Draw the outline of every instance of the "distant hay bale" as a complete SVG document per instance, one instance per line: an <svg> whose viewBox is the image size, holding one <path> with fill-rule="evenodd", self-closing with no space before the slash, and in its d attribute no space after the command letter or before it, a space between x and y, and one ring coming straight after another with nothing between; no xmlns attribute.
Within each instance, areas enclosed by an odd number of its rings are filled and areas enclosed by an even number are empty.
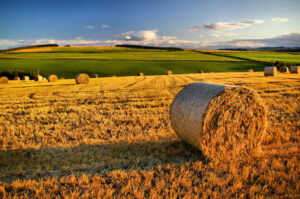
<svg viewBox="0 0 300 199"><path fill-rule="evenodd" d="M172 126L178 136L183 140L202 151L206 156L212 159L225 159L240 156L244 153L248 153L258 147L265 133L266 123L266 112L265 107L261 99L256 92L246 88L229 86L225 85L210 83L194 83L187 86L177 95L172 104L170 112L170 117Z"/></svg>
<svg viewBox="0 0 300 199"><path fill-rule="evenodd" d="M254 72L254 70L253 69L249 69L248 72Z"/></svg>
<svg viewBox="0 0 300 199"><path fill-rule="evenodd" d="M21 79L17 76L16 76L12 79L15 80L19 80Z"/></svg>
<svg viewBox="0 0 300 199"><path fill-rule="evenodd" d="M117 76L115 75L111 76L115 78Z"/></svg>
<svg viewBox="0 0 300 199"><path fill-rule="evenodd" d="M55 82L59 79L58 78L55 74L52 74L47 77L48 82Z"/></svg>
<svg viewBox="0 0 300 199"><path fill-rule="evenodd" d="M281 66L279 69L280 72L285 73L289 72L289 68L286 66Z"/></svg>
<svg viewBox="0 0 300 199"><path fill-rule="evenodd" d="M264 70L264 76L276 76L277 74L277 70L276 66L273 66L269 67L265 67Z"/></svg>
<svg viewBox="0 0 300 199"><path fill-rule="evenodd" d="M77 75L75 79L77 84L88 84L89 82L89 76L88 75L84 73L81 73Z"/></svg>
<svg viewBox="0 0 300 199"><path fill-rule="evenodd" d="M144 74L142 73L138 73L137 76L144 76Z"/></svg>
<svg viewBox="0 0 300 199"><path fill-rule="evenodd" d="M42 81L43 80L43 76L39 75L35 75L34 78L35 81Z"/></svg>
<svg viewBox="0 0 300 199"><path fill-rule="evenodd" d="M199 70L198 73L202 73L200 74L204 73L203 70Z"/></svg>
<svg viewBox="0 0 300 199"><path fill-rule="evenodd" d="M92 74L92 78L98 78L98 74L94 73Z"/></svg>
<svg viewBox="0 0 300 199"><path fill-rule="evenodd" d="M172 75L173 74L171 70L169 70L168 72L167 70L167 75Z"/></svg>
<svg viewBox="0 0 300 199"><path fill-rule="evenodd" d="M8 78L6 76L2 76L1 78L0 76L0 84L7 84L8 82Z"/></svg>
<svg viewBox="0 0 300 199"><path fill-rule="evenodd" d="M23 80L28 81L26 80L30 80L30 77L28 76L23 76L22 79Z"/></svg>
<svg viewBox="0 0 300 199"><path fill-rule="evenodd" d="M298 73L299 75L300 71L300 66L291 66L290 72L293 73Z"/></svg>
<svg viewBox="0 0 300 199"><path fill-rule="evenodd" d="M60 77L61 81L62 80L66 79L64 77Z"/></svg>

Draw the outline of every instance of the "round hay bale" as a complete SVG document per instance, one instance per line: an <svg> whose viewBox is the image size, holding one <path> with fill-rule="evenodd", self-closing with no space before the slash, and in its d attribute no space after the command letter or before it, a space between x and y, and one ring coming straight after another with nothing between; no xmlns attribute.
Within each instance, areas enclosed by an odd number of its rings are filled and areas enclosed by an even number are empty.
<svg viewBox="0 0 300 199"><path fill-rule="evenodd" d="M77 75L75 79L77 84L88 84L89 82L89 76L88 75L84 73L81 73Z"/></svg>
<svg viewBox="0 0 300 199"><path fill-rule="evenodd" d="M277 74L277 67L276 66L273 66L269 67L265 67L264 70L264 76L276 76Z"/></svg>
<svg viewBox="0 0 300 199"><path fill-rule="evenodd" d="M61 81L62 80L66 79L64 77L60 77Z"/></svg>
<svg viewBox="0 0 300 199"><path fill-rule="evenodd" d="M290 71L292 73L298 73L299 75L300 71L300 66L291 66Z"/></svg>
<svg viewBox="0 0 300 199"><path fill-rule="evenodd" d="M55 82L59 79L58 78L55 74L52 74L47 77L48 82Z"/></svg>
<svg viewBox="0 0 300 199"><path fill-rule="evenodd" d="M167 75L172 75L173 74L171 70L169 70L168 72L167 70Z"/></svg>
<svg viewBox="0 0 300 199"><path fill-rule="evenodd" d="M98 74L94 73L92 74L92 78L98 78Z"/></svg>
<svg viewBox="0 0 300 199"><path fill-rule="evenodd" d="M144 74L142 73L138 73L137 76L144 76Z"/></svg>
<svg viewBox="0 0 300 199"><path fill-rule="evenodd" d="M172 104L170 112L170 117L173 129L180 138L193 146L203 151L206 156L212 159L224 159L237 157L244 153L249 153L259 145L265 133L266 123L266 112L264 104L256 92L246 88L229 86L225 85L210 83L194 83L187 86L177 95Z"/></svg>
<svg viewBox="0 0 300 199"><path fill-rule="evenodd" d="M289 68L286 66L281 66L279 69L280 72L285 73L289 72Z"/></svg>
<svg viewBox="0 0 300 199"><path fill-rule="evenodd" d="M7 84L9 79L5 76L1 76L3 77L0 77L0 84Z"/></svg>
<svg viewBox="0 0 300 199"><path fill-rule="evenodd" d="M203 70L199 70L198 73L202 73L200 74L204 73Z"/></svg>
<svg viewBox="0 0 300 199"><path fill-rule="evenodd" d="M248 72L254 72L254 70L253 69L249 69Z"/></svg>
<svg viewBox="0 0 300 199"><path fill-rule="evenodd" d="M26 80L30 80L30 77L28 76L23 76L22 79L23 80L28 81Z"/></svg>
<svg viewBox="0 0 300 199"><path fill-rule="evenodd" d="M21 79L17 76L16 76L12 79L15 80L19 80Z"/></svg>
<svg viewBox="0 0 300 199"><path fill-rule="evenodd" d="M44 78L40 75L35 75L34 78L35 81L42 81L43 79Z"/></svg>

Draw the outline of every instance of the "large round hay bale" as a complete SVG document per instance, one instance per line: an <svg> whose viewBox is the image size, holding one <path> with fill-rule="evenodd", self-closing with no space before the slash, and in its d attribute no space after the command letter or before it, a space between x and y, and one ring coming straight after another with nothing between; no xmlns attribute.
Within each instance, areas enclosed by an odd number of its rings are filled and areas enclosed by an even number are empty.
<svg viewBox="0 0 300 199"><path fill-rule="evenodd" d="M300 71L300 66L291 66L290 71L292 73L298 73L299 75Z"/></svg>
<svg viewBox="0 0 300 199"><path fill-rule="evenodd" d="M254 72L254 70L253 69L249 69L248 72Z"/></svg>
<svg viewBox="0 0 300 199"><path fill-rule="evenodd" d="M144 76L144 74L142 73L138 73L137 76Z"/></svg>
<svg viewBox="0 0 300 199"><path fill-rule="evenodd" d="M172 75L173 74L171 70L169 70L168 72L167 70L167 75Z"/></svg>
<svg viewBox="0 0 300 199"><path fill-rule="evenodd" d="M203 70L199 70L198 73L202 73L200 74L204 73Z"/></svg>
<svg viewBox="0 0 300 199"><path fill-rule="evenodd" d="M289 68L286 66L281 66L279 69L280 72L285 73L289 72Z"/></svg>
<svg viewBox="0 0 300 199"><path fill-rule="evenodd" d="M52 74L47 77L48 82L55 82L59 79L58 78L55 74Z"/></svg>
<svg viewBox="0 0 300 199"><path fill-rule="evenodd" d="M39 75L35 75L34 78L35 81L42 81L43 80L43 76Z"/></svg>
<svg viewBox="0 0 300 199"><path fill-rule="evenodd" d="M77 75L75 79L77 84L88 84L89 82L89 76L88 75L84 73L81 73Z"/></svg>
<svg viewBox="0 0 300 199"><path fill-rule="evenodd" d="M170 116L172 126L178 136L183 140L197 148L203 151L206 156L212 159L224 159L237 157L244 153L249 153L259 145L265 133L266 123L266 112L264 104L256 92L242 87L236 87L211 83L194 83L185 87L175 98L171 107Z"/></svg>
<svg viewBox="0 0 300 199"><path fill-rule="evenodd" d="M276 66L273 66L269 67L265 67L264 70L264 76L276 76L277 74L277 67Z"/></svg>
<svg viewBox="0 0 300 199"><path fill-rule="evenodd" d="M8 82L8 78L6 76L2 76L1 78L0 76L0 84L7 84Z"/></svg>
<svg viewBox="0 0 300 199"><path fill-rule="evenodd" d="M92 78L98 78L98 74L94 73L92 74Z"/></svg>
<svg viewBox="0 0 300 199"><path fill-rule="evenodd" d="M17 76L16 76L12 79L15 80L19 80L21 79Z"/></svg>
<svg viewBox="0 0 300 199"><path fill-rule="evenodd" d="M26 80L30 80L30 77L28 76L23 76L22 79L23 80L28 81Z"/></svg>

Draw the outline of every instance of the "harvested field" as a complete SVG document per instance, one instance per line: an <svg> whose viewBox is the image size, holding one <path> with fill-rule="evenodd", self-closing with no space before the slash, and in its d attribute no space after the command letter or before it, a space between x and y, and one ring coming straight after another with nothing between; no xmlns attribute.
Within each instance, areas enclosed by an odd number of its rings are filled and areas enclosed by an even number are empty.
<svg viewBox="0 0 300 199"><path fill-rule="evenodd" d="M33 81L10 81L0 87L0 197L48 197L52 198L58 195L62 197L101 197L105 198L120 197L150 198L167 197L177 198L208 197L243 197L247 198L268 197L281 197L296 198L300 196L300 165L299 161L300 133L300 80L297 74L278 73L276 77L265 78L263 72L243 73L215 73L130 77L109 77L89 80L89 84L76 84L74 79L58 81L54 83L45 82L37 83ZM235 161L224 162L217 159L212 161L204 156L202 152L180 140L173 131L169 117L170 106L177 93L188 84L200 81L247 87L256 91L266 105L268 125L265 136L261 143L261 151L255 151L250 155Z"/></svg>

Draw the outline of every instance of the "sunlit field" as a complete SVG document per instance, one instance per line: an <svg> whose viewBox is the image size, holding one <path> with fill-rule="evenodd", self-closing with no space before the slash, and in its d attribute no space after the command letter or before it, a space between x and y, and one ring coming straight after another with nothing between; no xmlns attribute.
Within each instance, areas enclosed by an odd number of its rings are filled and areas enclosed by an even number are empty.
<svg viewBox="0 0 300 199"><path fill-rule="evenodd" d="M278 61L281 62L293 64L300 64L300 54L298 53L288 53L268 52L227 52L223 51L225 52L213 52L213 54L239 58L243 58L248 59L259 61L274 62Z"/></svg>
<svg viewBox="0 0 300 199"><path fill-rule="evenodd" d="M300 198L300 164L299 160L300 134L300 76L296 74L280 74L276 77L264 77L262 72L240 73L215 73L149 76L112 77L93 79L86 85L76 85L74 79L60 80L54 83L27 81L11 81L0 86L0 198L22 197L27 198L54 198L58 196L64 197L101 198L127 197L136 198L160 198L229 197L252 198L269 197ZM188 84L199 81L221 83L252 88L257 91L265 103L268 111L267 119L268 123L267 132L262 144L262 148L235 161L225 162L207 159L200 151L181 141L173 131L169 118L169 108L176 94Z"/></svg>
<svg viewBox="0 0 300 199"><path fill-rule="evenodd" d="M180 51L174 51L151 49L143 49L112 47L42 47L40 48L31 48L18 50L7 53L0 53L0 71L7 71L11 70L15 71L20 70L24 72L35 72L39 71L41 75L46 76L54 73L60 77L69 78L73 78L79 73L83 72L89 74L96 73L100 76L108 77L113 75L122 76L126 76L135 75L140 72L146 75L161 75L166 74L166 71L171 70L175 74L196 73L200 71L209 72L245 72L251 69L261 72L266 64L258 61L249 61L239 58L233 58L224 56L212 55L197 51L190 50Z"/></svg>

